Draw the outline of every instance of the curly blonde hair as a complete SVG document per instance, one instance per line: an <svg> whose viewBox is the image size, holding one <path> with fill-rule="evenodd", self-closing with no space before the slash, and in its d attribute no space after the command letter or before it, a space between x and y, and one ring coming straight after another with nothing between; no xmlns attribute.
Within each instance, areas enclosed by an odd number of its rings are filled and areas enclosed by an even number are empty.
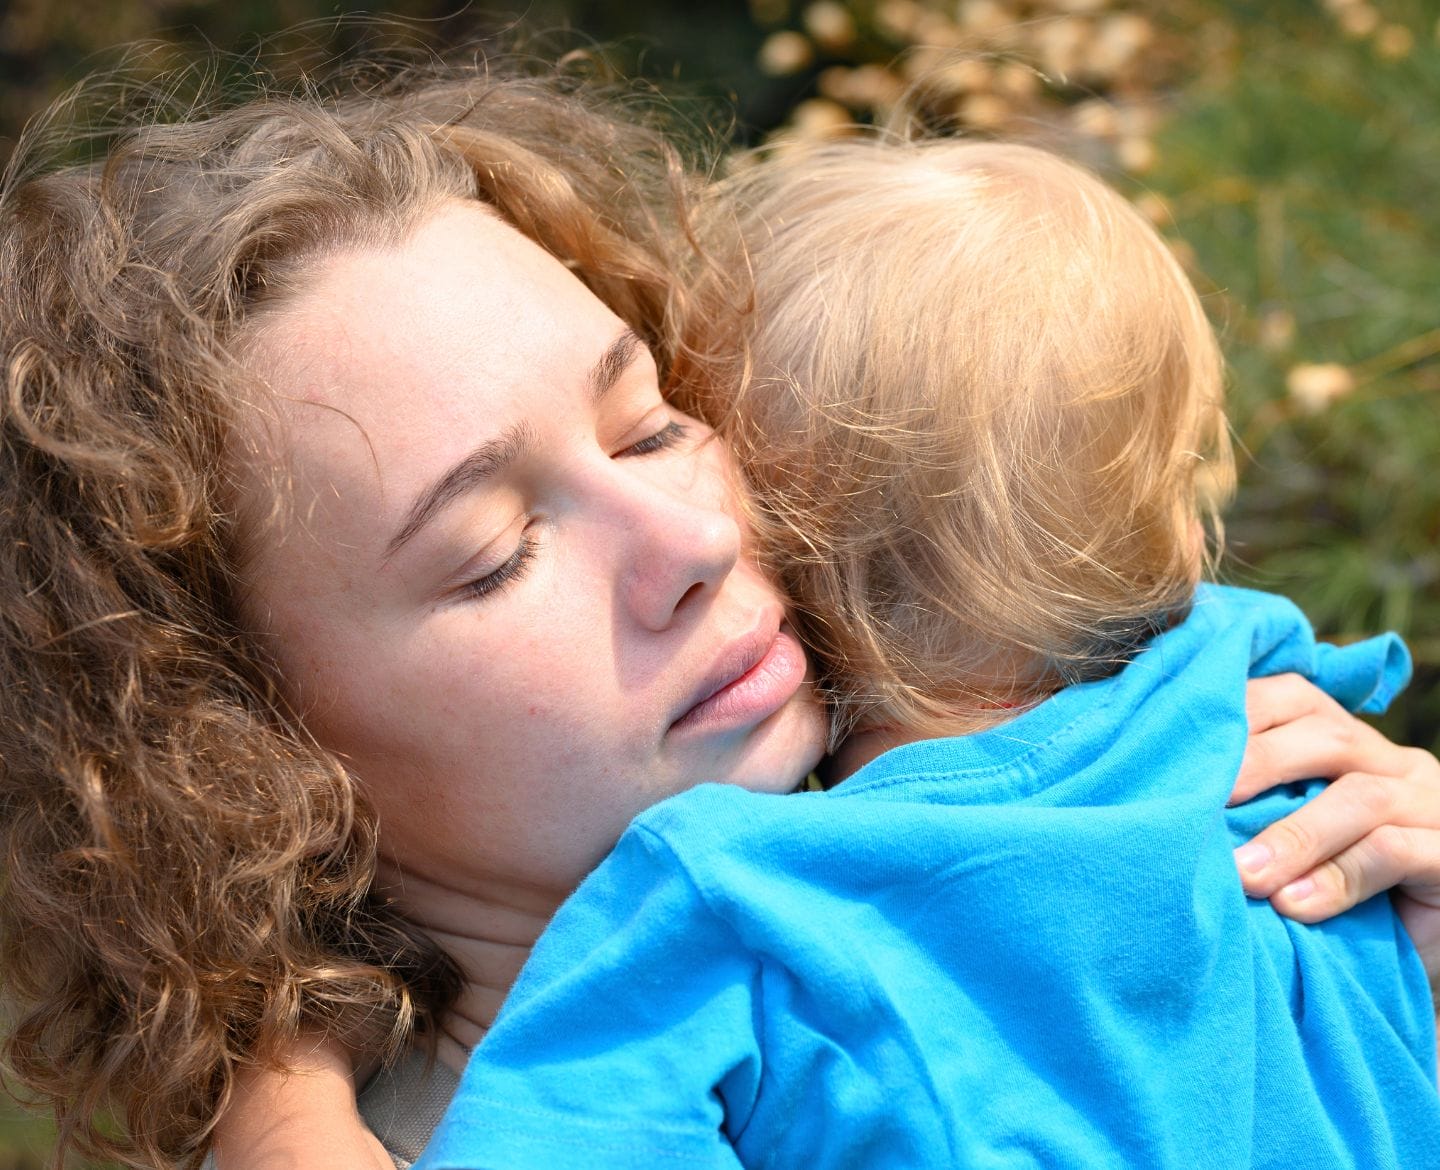
<svg viewBox="0 0 1440 1170"><path fill-rule="evenodd" d="M247 317L303 280L307 263L331 248L397 239L445 197L477 198L573 269L665 358L678 297L672 281L683 241L687 174L665 134L618 99L558 71L474 64L366 72L325 86L313 82L127 130L98 162L50 169L23 151L0 204L0 686L0 959L11 1080L56 1114L61 1146L134 1166L197 1165L240 1066L265 1059L304 1021L391 1052L443 1010L456 989L455 969L438 949L371 894L376 827L345 768L308 737L281 700L275 673L232 606L244 549L230 473L236 415L261 398L233 353Z"/></svg>
<svg viewBox="0 0 1440 1170"><path fill-rule="evenodd" d="M1188 606L1206 555L1202 518L1213 519L1233 480L1218 344L1197 296L1163 239L1125 200L1090 173L1052 154L1022 145L980 141L859 139L787 150L749 165L718 191L709 215L713 253L754 276L748 299L736 299L734 285L701 277L693 292L707 304L694 345L705 358L684 371L690 406L725 423L753 484L777 571L796 605L803 636L822 661L843 732L858 722L932 736L977 729L1065 684L1110 673Z"/></svg>

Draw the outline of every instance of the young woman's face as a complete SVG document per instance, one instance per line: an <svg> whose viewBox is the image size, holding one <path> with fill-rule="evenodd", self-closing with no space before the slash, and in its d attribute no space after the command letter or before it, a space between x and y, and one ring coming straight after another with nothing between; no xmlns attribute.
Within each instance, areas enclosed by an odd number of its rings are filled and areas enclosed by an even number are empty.
<svg viewBox="0 0 1440 1170"><path fill-rule="evenodd" d="M633 815L668 795L710 779L773 792L789 789L814 765L823 745L823 719L777 593L749 558L730 457L700 424L665 405L647 349L560 263L476 204L448 203L402 245L329 257L302 294L270 317L254 337L253 360L285 402L279 427L257 428L258 441L293 484L293 507L265 537L252 565L246 617L272 638L287 685L314 734L351 765L379 814L383 852L401 867L456 889L492 897L508 888L564 895L603 856Z"/></svg>

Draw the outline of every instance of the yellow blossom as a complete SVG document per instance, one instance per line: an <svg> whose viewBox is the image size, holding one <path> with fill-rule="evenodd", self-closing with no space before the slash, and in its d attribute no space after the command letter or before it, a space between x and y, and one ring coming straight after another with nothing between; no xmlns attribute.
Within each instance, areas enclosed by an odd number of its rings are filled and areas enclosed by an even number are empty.
<svg viewBox="0 0 1440 1170"><path fill-rule="evenodd" d="M813 60L813 46L806 37L796 31L784 30L772 34L764 42L759 50L758 63L764 73L774 76L782 76L799 72L809 66Z"/></svg>
<svg viewBox="0 0 1440 1170"><path fill-rule="evenodd" d="M1360 3L1342 9L1337 15L1341 29L1349 36L1357 39L1367 37L1377 29L1381 20L1379 12L1368 4Z"/></svg>
<svg viewBox="0 0 1440 1170"><path fill-rule="evenodd" d="M834 0L818 0L806 8L803 17L804 27L817 44L828 51L837 52L845 49L854 43L856 32L854 20L847 8Z"/></svg>
<svg viewBox="0 0 1440 1170"><path fill-rule="evenodd" d="M1378 55L1388 60L1398 60L1409 56L1414 46L1414 35L1407 27L1396 24L1387 24L1380 28L1374 39L1375 49Z"/></svg>
<svg viewBox="0 0 1440 1170"><path fill-rule="evenodd" d="M1353 391L1355 384L1354 376L1347 367L1338 363L1301 363L1291 368L1286 379L1287 390L1292 400L1306 413L1318 413L1335 401Z"/></svg>

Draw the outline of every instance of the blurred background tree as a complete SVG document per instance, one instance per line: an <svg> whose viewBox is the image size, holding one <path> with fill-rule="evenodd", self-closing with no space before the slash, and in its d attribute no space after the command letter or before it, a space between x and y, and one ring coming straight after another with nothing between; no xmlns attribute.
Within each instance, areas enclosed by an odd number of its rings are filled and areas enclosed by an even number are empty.
<svg viewBox="0 0 1440 1170"><path fill-rule="evenodd" d="M1440 0L953 0L626 0L531 0L523 22L537 52L575 47L579 29L625 72L647 78L712 119L732 120L735 141L750 144L854 132L856 123L886 123L902 105L932 129L1039 139L1084 160L1117 183L1168 236L1202 290L1225 339L1232 370L1231 412L1242 458L1242 491L1229 516L1226 578L1294 596L1327 636L1344 641L1391 627L1405 633L1415 654L1418 677L1383 725L1393 736L1440 751L1440 475L1440 162ZM114 44L155 37L154 67L188 58L205 44L243 53L281 29L314 20L307 37L343 57L366 38L326 0L11 0L0 12L0 161L25 120L79 76L115 61ZM384 11L413 20L407 39L442 46L510 27L514 19L457 7L455 0L394 0ZM42 1126L0 1114L0 1170L40 1167L48 1140Z"/></svg>

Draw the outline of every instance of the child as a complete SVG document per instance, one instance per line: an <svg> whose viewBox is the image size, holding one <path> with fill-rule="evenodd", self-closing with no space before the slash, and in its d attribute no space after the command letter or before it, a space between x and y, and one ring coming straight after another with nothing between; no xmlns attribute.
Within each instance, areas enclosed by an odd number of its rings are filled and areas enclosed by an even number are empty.
<svg viewBox="0 0 1440 1170"><path fill-rule="evenodd" d="M1230 849L1307 797L1304 784L1225 810L1246 737L1246 677L1299 670L1355 710L1378 710L1405 680L1407 656L1392 637L1340 650L1319 645L1294 607L1268 596L1198 584L1205 556L1202 520L1231 484L1217 348L1197 298L1160 238L1123 200L1080 169L1027 147L937 141L907 146L848 143L760 165L732 190L755 279L754 312L735 323L754 374L740 402L722 401L735 369L696 384L703 414L734 404L734 432L809 643L817 649L846 731L829 790L782 798L705 785L643 813L553 922L480 1049L421 1165L426 1169L579 1166L1418 1166L1440 1146L1432 1007L1423 971L1386 898L1373 899L1319 928L1301 927L1242 894Z"/></svg>

